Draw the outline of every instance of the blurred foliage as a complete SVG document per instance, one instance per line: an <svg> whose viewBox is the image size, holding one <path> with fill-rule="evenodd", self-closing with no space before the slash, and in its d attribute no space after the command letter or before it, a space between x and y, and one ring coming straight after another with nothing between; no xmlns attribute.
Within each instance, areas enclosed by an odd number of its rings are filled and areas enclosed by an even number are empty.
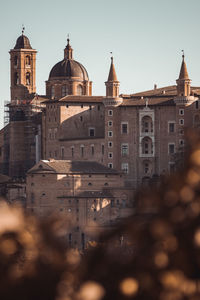
<svg viewBox="0 0 200 300"><path fill-rule="evenodd" d="M178 300L186 299L193 300L200 299L200 140L197 134L190 132L188 152L185 156L184 168L178 172L168 177L163 177L159 185L143 190L138 191L136 198L136 206L133 215L116 226L112 231L102 234L99 239L99 243L92 245L83 255L63 244L61 237L63 223L55 219L40 221L32 216L26 216L18 209L10 207L2 206L0 210L0 299L40 300L98 300L103 299Z"/></svg>

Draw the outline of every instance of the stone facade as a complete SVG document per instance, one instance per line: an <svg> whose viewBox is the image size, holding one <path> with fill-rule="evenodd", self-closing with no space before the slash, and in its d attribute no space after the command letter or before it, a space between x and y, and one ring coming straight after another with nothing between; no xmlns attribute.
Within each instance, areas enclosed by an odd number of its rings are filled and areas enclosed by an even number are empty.
<svg viewBox="0 0 200 300"><path fill-rule="evenodd" d="M71 245L80 249L84 249L90 241L95 240L97 234L102 229L108 229L120 219L128 215L132 212L133 200L133 190L124 187L123 174L95 162L60 160L42 160L31 169L27 174L26 190L27 196L27 211L35 214L40 217L43 217L52 215L59 216L69 221L71 225L67 227L66 238Z"/></svg>

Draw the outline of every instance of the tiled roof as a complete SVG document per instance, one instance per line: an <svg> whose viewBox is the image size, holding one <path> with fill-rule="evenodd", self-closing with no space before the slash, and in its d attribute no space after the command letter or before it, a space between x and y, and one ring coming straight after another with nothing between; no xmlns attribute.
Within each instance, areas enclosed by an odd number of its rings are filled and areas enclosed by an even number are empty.
<svg viewBox="0 0 200 300"><path fill-rule="evenodd" d="M86 191L79 193L78 193L74 196L75 195L71 196L66 195L60 196L56 197L58 198L72 198L76 197L81 198L106 198L104 197L114 198L111 192L106 190L102 190L104 191Z"/></svg>
<svg viewBox="0 0 200 300"><path fill-rule="evenodd" d="M119 172L113 169L107 167L101 164L96 162L86 161L81 161L61 160L55 160L51 159L53 160L43 160L41 161L27 172L30 173L36 173L40 172L42 173L45 171L50 172L52 171L59 174L67 174L71 173L80 174L80 173L85 174L119 174Z"/></svg>
<svg viewBox="0 0 200 300"><path fill-rule="evenodd" d="M69 95L57 100L48 100L43 103L47 103L45 104L53 103L62 103L60 102L69 103L102 103L103 101L103 96L91 96L83 95L79 96L73 95Z"/></svg>
<svg viewBox="0 0 200 300"><path fill-rule="evenodd" d="M177 96L177 85L171 85L173 86L168 86L160 88L156 88L151 90L145 91L140 92L128 95L123 94L122 97L124 98L141 97L158 96ZM191 87L191 91L195 93L200 94L200 87Z"/></svg>
<svg viewBox="0 0 200 300"><path fill-rule="evenodd" d="M174 101L172 97L162 97L164 98L158 97L148 97L148 103L147 101L148 106L157 105L167 106L170 105L175 105ZM143 98L133 97L129 99L123 99L123 103L119 106L145 106L146 104L146 98Z"/></svg>

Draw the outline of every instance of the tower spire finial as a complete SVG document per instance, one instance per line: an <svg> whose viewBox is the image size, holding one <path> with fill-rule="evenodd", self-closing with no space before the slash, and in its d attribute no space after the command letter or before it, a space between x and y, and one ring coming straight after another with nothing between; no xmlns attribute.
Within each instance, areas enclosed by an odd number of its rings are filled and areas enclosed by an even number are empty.
<svg viewBox="0 0 200 300"><path fill-rule="evenodd" d="M22 34L23 36L25 29L25 27L22 23Z"/></svg>
<svg viewBox="0 0 200 300"><path fill-rule="evenodd" d="M113 52L110 52L111 56L111 62L113 62Z"/></svg>
<svg viewBox="0 0 200 300"><path fill-rule="evenodd" d="M181 50L182 52L182 58L184 59L185 56L184 51L185 50Z"/></svg>
<svg viewBox="0 0 200 300"><path fill-rule="evenodd" d="M67 59L73 59L73 50L70 44L69 33L67 36L67 44L64 50L64 58Z"/></svg>

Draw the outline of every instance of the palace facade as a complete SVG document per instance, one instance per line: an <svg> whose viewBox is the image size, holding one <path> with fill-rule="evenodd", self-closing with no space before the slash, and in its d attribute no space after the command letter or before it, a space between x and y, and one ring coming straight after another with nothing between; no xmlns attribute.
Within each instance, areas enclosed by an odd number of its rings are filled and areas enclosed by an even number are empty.
<svg viewBox="0 0 200 300"><path fill-rule="evenodd" d="M85 67L74 59L73 51L68 38L63 59L54 65L50 71L46 84L46 95L38 95L35 84L37 51L33 49L28 38L23 33L16 41L14 48L10 50L11 98L7 108L9 115L9 122L0 132L0 161L1 173L10 177L15 186L23 186L22 192L12 193L16 197L23 198L26 207L37 212L41 215L45 214L44 207L49 212L48 204L41 209L35 206L38 202L32 199L42 199L42 194L47 194L51 187L52 182L49 178L53 178L55 189L55 198L49 202L53 203L51 212L55 209L56 199L65 194L59 195L59 185L56 178L72 176L73 171L59 173L56 164L71 165L78 161L80 166L84 162L90 165L87 176L92 176L92 186L84 185L84 191L90 193L94 192L92 199L97 204L95 195L108 188L101 184L97 185L102 175L113 192L105 192L111 196L109 203L112 208L120 203L121 207L126 206L121 198L122 193L129 207L136 188L153 180L161 175L173 172L176 166L176 155L185 144L184 135L185 128L200 127L200 115L199 104L200 87L193 87L187 71L184 55L183 56L179 75L175 85L159 88L155 85L153 90L127 95L118 92L120 84L115 69L114 62L112 57L107 80L105 84L105 96L92 96L92 82ZM45 184L40 188L41 183L38 179L41 174L39 165L43 167L42 172L45 177ZM116 172L115 178L121 178L116 186L109 172ZM104 170L101 176L94 172L98 169L97 165ZM34 173L37 178L36 182L30 181L30 175ZM82 173L75 173L84 180L85 175L81 166ZM49 172L53 160L54 164L54 171ZM25 192L26 178L28 173L27 188ZM72 192L68 191L70 197L74 198ZM116 200L111 203L111 198Z"/></svg>

